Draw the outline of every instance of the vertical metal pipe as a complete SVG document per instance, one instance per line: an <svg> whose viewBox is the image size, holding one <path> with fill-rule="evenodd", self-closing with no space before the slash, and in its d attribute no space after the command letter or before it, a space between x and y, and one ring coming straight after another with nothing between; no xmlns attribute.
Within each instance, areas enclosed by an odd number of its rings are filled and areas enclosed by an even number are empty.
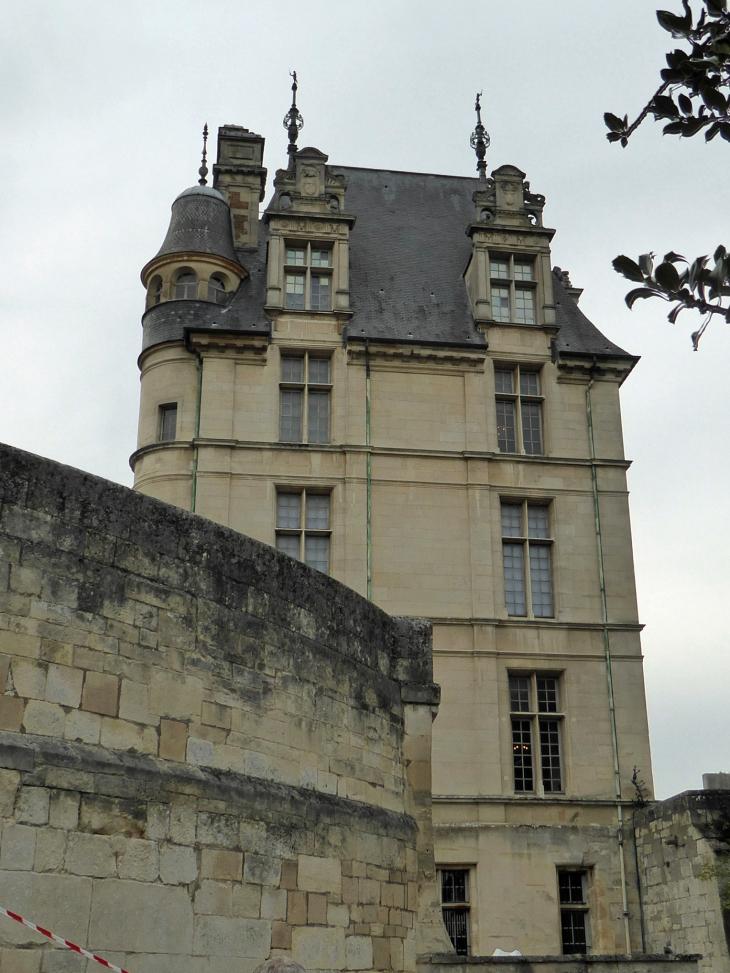
<svg viewBox="0 0 730 973"><path fill-rule="evenodd" d="M614 779L617 807L619 854L622 894L622 903L627 953L631 954L631 945L624 846L624 828L618 741L617 736L615 703L609 630L601 527L592 410L591 391L594 381L592 368L589 383L586 390L586 401L595 525L597 547L605 658L614 768ZM593 369L597 363L594 357Z"/></svg>
<svg viewBox="0 0 730 973"><path fill-rule="evenodd" d="M201 405L202 389L203 367L202 357L197 350L195 351L198 376L197 387L194 441L193 446L193 460L191 494L191 512L196 513L197 487L198 459L198 447L197 442L200 432Z"/></svg>
<svg viewBox="0 0 730 973"><path fill-rule="evenodd" d="M367 486L366 490L367 544L367 599L372 600L372 469L370 448L371 444L371 388L369 342L366 338L365 347L366 381L366 474Z"/></svg>

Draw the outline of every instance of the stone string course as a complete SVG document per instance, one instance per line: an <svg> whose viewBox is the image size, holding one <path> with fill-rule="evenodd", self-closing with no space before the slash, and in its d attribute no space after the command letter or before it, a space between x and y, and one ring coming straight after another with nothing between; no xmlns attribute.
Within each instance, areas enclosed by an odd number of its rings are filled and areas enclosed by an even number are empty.
<svg viewBox="0 0 730 973"><path fill-rule="evenodd" d="M431 944L449 946L433 900L434 874L430 811L430 731L439 693L432 683L430 626L420 621L393 619L342 585L253 540L140 494L11 448L0 447L0 903L134 973L245 973L279 951L287 951L308 970L415 970L420 931L431 922ZM3 917L0 921L1 973L74 973L86 969L86 959L55 948L36 934Z"/></svg>

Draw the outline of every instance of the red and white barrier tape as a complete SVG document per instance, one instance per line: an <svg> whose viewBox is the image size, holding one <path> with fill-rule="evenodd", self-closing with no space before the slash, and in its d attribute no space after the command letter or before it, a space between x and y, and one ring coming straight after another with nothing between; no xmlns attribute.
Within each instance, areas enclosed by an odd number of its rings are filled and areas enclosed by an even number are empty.
<svg viewBox="0 0 730 973"><path fill-rule="evenodd" d="M0 906L0 914L4 915L20 923L45 936L65 947L70 949L88 958L93 960L116 973L129 973L119 967L71 942L66 940L43 928L23 918L19 915Z"/></svg>

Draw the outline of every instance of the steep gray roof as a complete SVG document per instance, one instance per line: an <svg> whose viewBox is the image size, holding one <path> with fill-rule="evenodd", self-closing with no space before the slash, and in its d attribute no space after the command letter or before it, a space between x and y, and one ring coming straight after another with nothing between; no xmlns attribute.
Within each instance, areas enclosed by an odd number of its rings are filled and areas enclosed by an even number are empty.
<svg viewBox="0 0 730 973"><path fill-rule="evenodd" d="M406 342L485 345L485 338L474 324L463 275L473 248L465 230L475 217L472 195L479 183L476 178L344 167L334 167L347 178L346 210L357 218L350 237L350 298L353 315L347 326L348 337L397 340ZM239 251L240 261L251 274L240 286L226 308L197 301L170 301L151 308L144 316L144 348L160 342L182 338L185 327L265 331L271 328L264 311L266 292L267 225L260 221L258 250ZM580 310L563 285L561 275L552 274L559 331L554 341L558 353L633 357L604 336ZM184 193L172 207L187 199Z"/></svg>
<svg viewBox="0 0 730 973"><path fill-rule="evenodd" d="M232 261L237 261L233 241L230 209L225 199L218 191L206 186L194 186L181 193L172 204L171 221L165 238L157 256L174 253L189 252L221 255Z"/></svg>

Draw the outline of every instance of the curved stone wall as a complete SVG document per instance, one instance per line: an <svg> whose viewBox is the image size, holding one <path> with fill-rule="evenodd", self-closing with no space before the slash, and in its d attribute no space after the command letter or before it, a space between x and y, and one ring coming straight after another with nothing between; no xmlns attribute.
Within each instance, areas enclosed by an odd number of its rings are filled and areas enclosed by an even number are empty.
<svg viewBox="0 0 730 973"><path fill-rule="evenodd" d="M430 728L438 697L431 676L430 625L390 617L350 590L267 546L138 493L6 446L0 449L0 904L136 973L245 971L282 949L311 970L413 970L417 952L448 947L435 903L430 810ZM85 962L2 917L0 969L81 971Z"/></svg>

